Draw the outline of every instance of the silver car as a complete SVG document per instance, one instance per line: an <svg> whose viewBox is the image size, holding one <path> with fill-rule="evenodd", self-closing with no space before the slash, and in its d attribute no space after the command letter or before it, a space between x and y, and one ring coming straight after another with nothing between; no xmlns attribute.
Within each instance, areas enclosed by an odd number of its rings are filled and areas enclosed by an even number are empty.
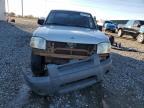
<svg viewBox="0 0 144 108"><path fill-rule="evenodd" d="M63 93L71 91L78 89L84 88L101 81L103 79L103 75L108 72L111 68L111 64L112 62L110 54L111 45L108 37L103 34L105 33L100 32L94 22L92 15L88 13L82 12L73 11L59 10L52 10L46 19L39 19L38 22L41 26L37 28L34 32L30 42L30 45L32 49L31 60L31 67L32 73L28 75L24 73L24 77L26 82L33 91L40 95L50 95L56 93Z"/></svg>

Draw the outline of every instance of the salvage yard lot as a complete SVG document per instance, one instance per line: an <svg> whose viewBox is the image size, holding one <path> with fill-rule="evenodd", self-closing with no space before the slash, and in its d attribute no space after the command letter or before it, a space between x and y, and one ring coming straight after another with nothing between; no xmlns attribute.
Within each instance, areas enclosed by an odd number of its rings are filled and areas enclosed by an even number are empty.
<svg viewBox="0 0 144 108"><path fill-rule="evenodd" d="M29 90L24 81L22 73L23 72L27 73L31 71L30 68L30 60L31 50L29 46L30 37L32 36L32 31L37 27L36 20L27 19L23 19L17 18L16 20L16 24L12 24L4 22L0 22L0 71L1 69L0 76L0 108L37 108L35 107L42 108L97 108L97 99L96 89L97 89L95 85L91 87L81 90L76 91L69 93L51 97L46 97L44 98L36 95ZM110 108L143 108L144 104L144 53L135 52L121 51L112 49L113 70L106 75L105 76L103 84L104 95L105 97L104 99L109 107ZM127 47L134 48L140 51L144 51L144 44L140 44L131 38L128 37L116 38L116 42L122 43L122 46ZM113 35L117 34L110 34Z"/></svg>

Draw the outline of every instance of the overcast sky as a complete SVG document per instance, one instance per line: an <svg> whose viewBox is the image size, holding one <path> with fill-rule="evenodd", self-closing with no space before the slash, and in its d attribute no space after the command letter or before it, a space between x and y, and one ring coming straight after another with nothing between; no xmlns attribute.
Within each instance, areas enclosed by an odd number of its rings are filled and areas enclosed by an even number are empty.
<svg viewBox="0 0 144 108"><path fill-rule="evenodd" d="M93 16L96 16L97 19L136 19L143 19L144 21L144 0L23 0L24 4L24 15L32 15L40 17L47 16L50 10L54 9L75 10L84 11L92 13ZM14 12L17 14L21 15L21 0L9 0L9 10L10 12ZM6 7L7 9L7 4Z"/></svg>

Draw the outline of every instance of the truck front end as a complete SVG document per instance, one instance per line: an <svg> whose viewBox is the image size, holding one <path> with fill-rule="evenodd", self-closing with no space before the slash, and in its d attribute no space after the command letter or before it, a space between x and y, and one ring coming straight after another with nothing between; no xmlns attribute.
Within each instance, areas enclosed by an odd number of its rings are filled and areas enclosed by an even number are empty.
<svg viewBox="0 0 144 108"><path fill-rule="evenodd" d="M94 23L90 14L80 12L68 11L53 11L50 14L53 19L65 19L69 19L70 22L66 25L61 23L56 22L51 23L48 21L44 23L46 24L36 30L31 40L30 45L32 49L32 57L31 61L32 71L31 75L26 75L24 72L24 77L26 82L33 91L40 95L50 95L56 93L63 93L87 87L92 85L103 80L103 75L110 71L112 62L110 54L110 50L111 46L108 38L101 33L95 28ZM78 22L74 25L73 20L75 21L77 19L72 19L71 15L74 18L80 18ZM85 24L86 21L91 22L88 29L88 23ZM56 16L57 14L57 18L53 17L53 15ZM79 25L84 24L86 25Z"/></svg>

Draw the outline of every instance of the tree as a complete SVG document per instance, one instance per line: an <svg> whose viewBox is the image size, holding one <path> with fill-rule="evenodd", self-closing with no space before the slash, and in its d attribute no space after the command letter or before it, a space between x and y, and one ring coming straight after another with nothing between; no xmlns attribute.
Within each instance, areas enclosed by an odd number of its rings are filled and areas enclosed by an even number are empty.
<svg viewBox="0 0 144 108"><path fill-rule="evenodd" d="M26 18L33 19L35 17L32 15L27 15L23 17Z"/></svg>
<svg viewBox="0 0 144 108"><path fill-rule="evenodd" d="M15 17L15 13L14 12L10 12L9 15L11 17Z"/></svg>

